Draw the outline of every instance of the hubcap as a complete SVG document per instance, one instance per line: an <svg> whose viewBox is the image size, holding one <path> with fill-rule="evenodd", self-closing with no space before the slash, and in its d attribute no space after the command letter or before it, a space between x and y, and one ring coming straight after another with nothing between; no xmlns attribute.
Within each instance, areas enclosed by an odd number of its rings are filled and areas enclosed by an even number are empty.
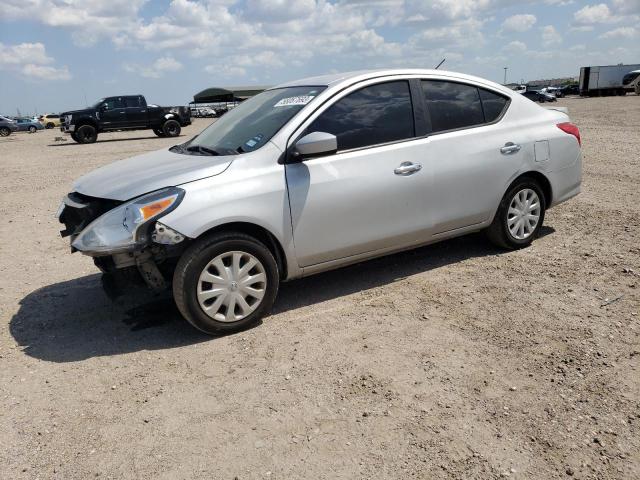
<svg viewBox="0 0 640 480"><path fill-rule="evenodd" d="M539 197L535 191L527 188L516 193L509 206L507 217L507 225L510 232L513 237L518 240L524 240L533 234L539 222L541 210Z"/></svg>
<svg viewBox="0 0 640 480"><path fill-rule="evenodd" d="M200 275L198 283L197 294L198 301L202 309L209 317L222 322L233 322L242 320L256 310L260 304L266 292L267 281L264 267L258 259L249 253L238 251L232 251L219 255L209 262Z"/></svg>

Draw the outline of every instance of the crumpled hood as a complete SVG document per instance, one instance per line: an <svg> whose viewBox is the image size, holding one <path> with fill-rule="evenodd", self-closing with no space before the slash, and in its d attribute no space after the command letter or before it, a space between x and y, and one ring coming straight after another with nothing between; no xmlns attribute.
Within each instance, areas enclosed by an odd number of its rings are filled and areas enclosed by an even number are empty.
<svg viewBox="0 0 640 480"><path fill-rule="evenodd" d="M151 152L109 164L93 171L77 180L74 185L74 191L88 196L116 200L125 201L149 192L170 186L174 186L220 174L228 167L233 160L233 156L210 156L178 154L165 149Z"/></svg>

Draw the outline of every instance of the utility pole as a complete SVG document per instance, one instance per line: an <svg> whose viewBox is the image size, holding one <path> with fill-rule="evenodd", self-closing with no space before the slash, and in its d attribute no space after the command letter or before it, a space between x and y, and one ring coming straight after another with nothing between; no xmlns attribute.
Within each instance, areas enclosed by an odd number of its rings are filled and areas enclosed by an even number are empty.
<svg viewBox="0 0 640 480"><path fill-rule="evenodd" d="M504 69L504 80L503 85L506 85L507 81L507 73L508 67L503 67Z"/></svg>

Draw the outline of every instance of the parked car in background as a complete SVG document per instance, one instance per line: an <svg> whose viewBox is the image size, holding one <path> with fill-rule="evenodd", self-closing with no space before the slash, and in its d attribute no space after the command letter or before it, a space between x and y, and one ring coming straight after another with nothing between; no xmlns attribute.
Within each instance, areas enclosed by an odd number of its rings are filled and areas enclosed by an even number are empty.
<svg viewBox="0 0 640 480"><path fill-rule="evenodd" d="M572 84L568 85L565 85L560 88L561 92L562 92L563 96L572 95L579 95L580 93L578 84Z"/></svg>
<svg viewBox="0 0 640 480"><path fill-rule="evenodd" d="M553 95L543 92L539 90L529 90L521 94L525 97L533 101L540 103L558 101Z"/></svg>
<svg viewBox="0 0 640 480"><path fill-rule="evenodd" d="M58 127L61 125L61 116L58 114L46 114L41 116L39 120L42 125L47 129Z"/></svg>
<svg viewBox="0 0 640 480"><path fill-rule="evenodd" d="M560 88L558 87L552 86L548 86L550 87L546 87L541 90L543 93L547 93L552 95L556 97L557 98L562 98L564 95Z"/></svg>
<svg viewBox="0 0 640 480"><path fill-rule="evenodd" d="M156 291L171 287L179 310L196 328L208 333L239 330L257 322L272 306L281 282L484 229L492 242L507 250L527 247L540 231L546 210L579 194L581 181L580 133L566 113L539 107L506 87L477 77L436 70L376 70L303 79L268 89L238 105L195 137L179 145L105 165L78 180L59 208L59 219L66 226L62 236L70 236L72 249L93 257L95 263L107 276L103 285L124 287L127 278L139 278Z"/></svg>
<svg viewBox="0 0 640 480"><path fill-rule="evenodd" d="M15 121L4 116L0 116L0 137L8 137L11 133L16 132L18 128Z"/></svg>
<svg viewBox="0 0 640 480"><path fill-rule="evenodd" d="M640 95L640 70L633 70L625 75L622 82L624 87L627 89L633 89L636 95Z"/></svg>
<svg viewBox="0 0 640 480"><path fill-rule="evenodd" d="M34 133L39 130L41 130L45 128L39 121L35 121L30 118L19 118L15 120L19 132L20 131L29 131L30 133Z"/></svg>
<svg viewBox="0 0 640 480"><path fill-rule="evenodd" d="M152 129L158 137L175 137L179 135L183 126L191 125L191 112L189 107L176 106L172 107L163 107L147 103L145 97L141 95L126 95L124 96L107 97L100 100L93 106L85 109L65 112L61 114L64 120L60 130L64 133L70 134L73 140L79 143L94 143L97 139L99 133L111 131Z"/></svg>
<svg viewBox="0 0 640 480"><path fill-rule="evenodd" d="M50 129L55 127L59 127L61 123L61 119L59 114L45 114L40 117L40 122L46 129Z"/></svg>

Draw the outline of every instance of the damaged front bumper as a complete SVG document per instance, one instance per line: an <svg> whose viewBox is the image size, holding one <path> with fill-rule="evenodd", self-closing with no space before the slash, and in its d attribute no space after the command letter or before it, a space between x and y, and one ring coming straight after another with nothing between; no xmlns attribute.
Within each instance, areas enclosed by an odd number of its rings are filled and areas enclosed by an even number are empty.
<svg viewBox="0 0 640 480"><path fill-rule="evenodd" d="M173 259L177 259L187 243L185 236L156 220L176 207L184 193L181 189L171 188L148 194L128 202L117 201L86 196L75 192L66 196L57 214L59 221L65 225L65 229L60 232L63 237L70 236L72 252L78 251L94 258L94 262L100 269L104 273L118 279L118 283L125 280L142 280L153 290L163 290L167 285L165 278L169 272L162 271L161 266L171 265ZM110 288L113 294L114 288ZM114 281L108 283L113 285Z"/></svg>

